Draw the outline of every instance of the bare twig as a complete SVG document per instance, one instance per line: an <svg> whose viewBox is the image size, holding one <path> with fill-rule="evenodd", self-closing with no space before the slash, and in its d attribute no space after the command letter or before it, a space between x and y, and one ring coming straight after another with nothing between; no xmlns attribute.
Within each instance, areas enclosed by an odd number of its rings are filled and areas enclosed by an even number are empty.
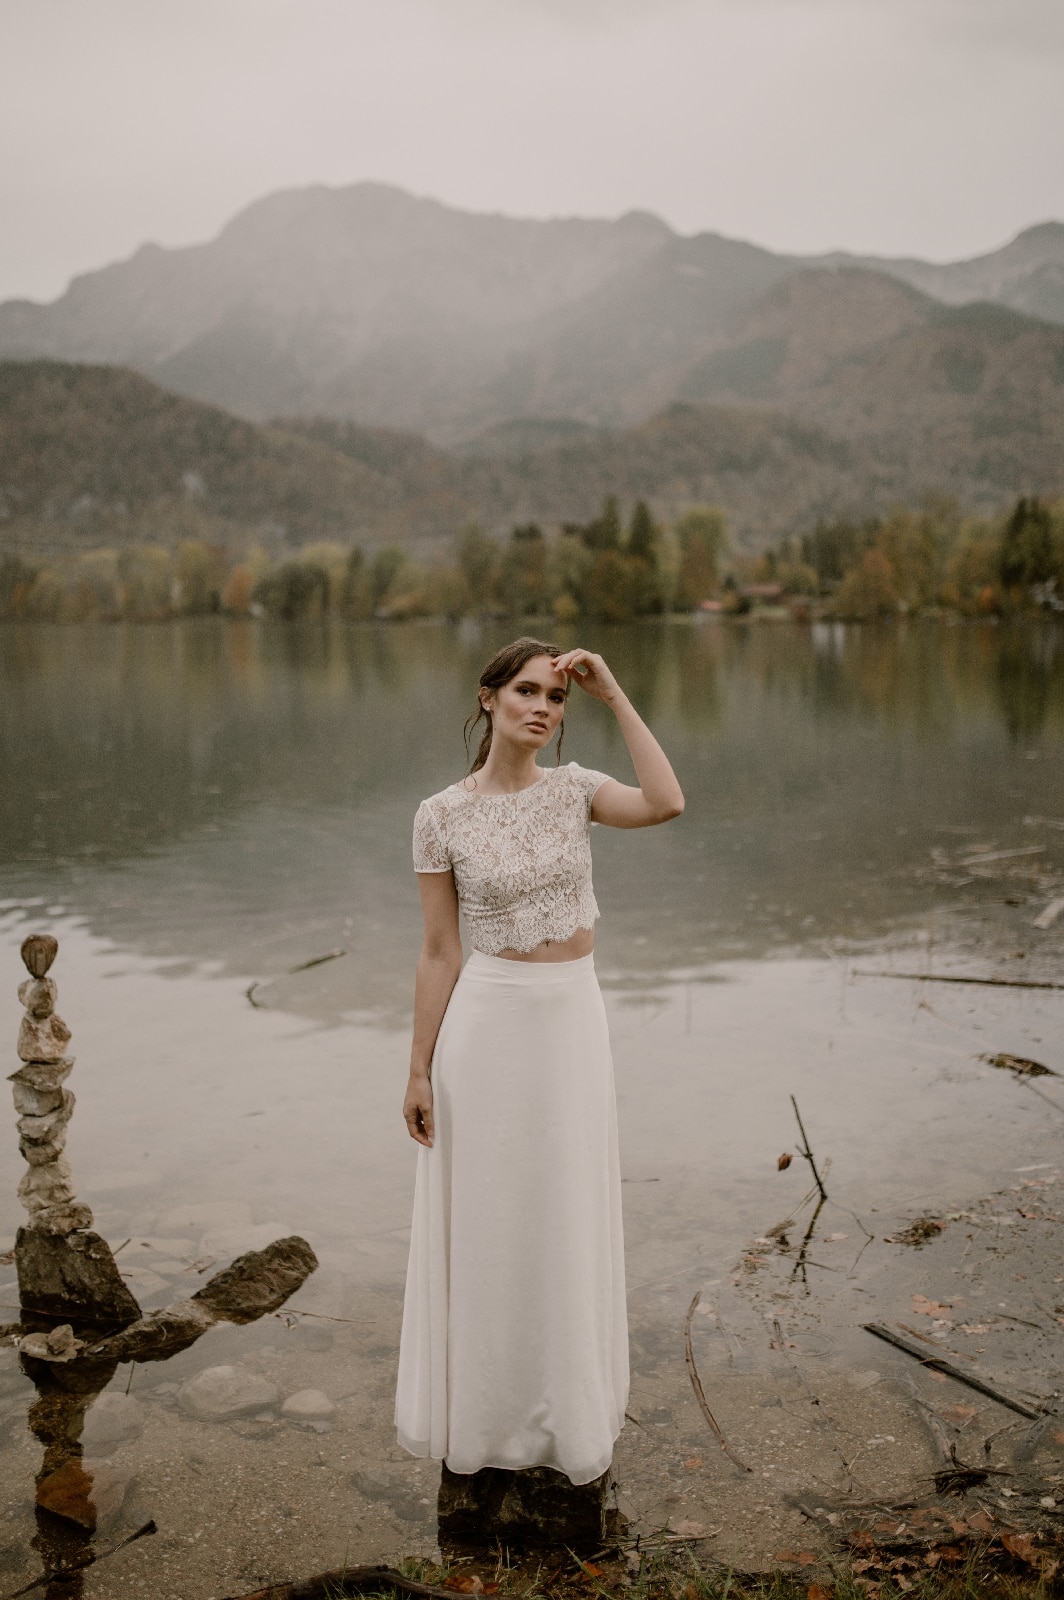
<svg viewBox="0 0 1064 1600"><path fill-rule="evenodd" d="M454 1600L453 1591L420 1583L387 1566L357 1566L320 1574L309 1580L271 1586L238 1596L229 1597L229 1600L326 1600L327 1595L350 1596L361 1594L375 1594L389 1590L435 1600Z"/></svg>
<svg viewBox="0 0 1064 1600"><path fill-rule="evenodd" d="M111 1547L98 1553L84 1552L81 1557L70 1564L44 1574L27 1585L8 1595L5 1600L16 1600L38 1588L71 1581L76 1573L114 1554L139 1539L157 1532L157 1525L151 1520Z"/></svg>
<svg viewBox="0 0 1064 1600"><path fill-rule="evenodd" d="M939 1371L968 1387L986 1395L1014 1412L1032 1419L1041 1417L1047 1411L1045 1406L1031 1407L998 1389L972 1374L965 1372L940 1356L928 1355L911 1340L880 1324L871 1323L862 1325L865 1330L913 1357L926 1367Z"/></svg>
<svg viewBox="0 0 1064 1600"><path fill-rule="evenodd" d="M685 1319L684 1334L685 1360L696 1399L705 1418L717 1438L722 1450L740 1470L749 1473L754 1470L740 1460L731 1449L707 1403L695 1363L691 1335L691 1328L693 1316L701 1298L701 1291L697 1291L692 1300Z"/></svg>
<svg viewBox="0 0 1064 1600"><path fill-rule="evenodd" d="M802 1139L800 1153L809 1164L823 1203L827 1200L828 1196L814 1159L795 1098L792 1094L790 1097Z"/></svg>
<svg viewBox="0 0 1064 1600"><path fill-rule="evenodd" d="M256 990L270 985L280 977L297 974L346 955L347 951L343 948L337 948L312 958L267 980L256 980L245 991L246 997L254 1008L262 1008L255 998Z"/></svg>
<svg viewBox="0 0 1064 1600"><path fill-rule="evenodd" d="M854 968L853 975L857 977L891 979L919 982L933 982L1016 988L1032 990L1064 990L1064 984L1051 981L1001 979L982 977L887 971L865 971Z"/></svg>

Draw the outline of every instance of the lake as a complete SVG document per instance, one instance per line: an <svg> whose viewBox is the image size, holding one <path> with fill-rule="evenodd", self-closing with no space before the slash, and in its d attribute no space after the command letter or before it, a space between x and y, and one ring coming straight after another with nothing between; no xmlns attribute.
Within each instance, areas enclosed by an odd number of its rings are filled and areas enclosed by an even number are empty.
<svg viewBox="0 0 1064 1600"><path fill-rule="evenodd" d="M167 1304L242 1250L294 1231L310 1240L322 1264L282 1317L215 1331L163 1368L119 1369L114 1392L132 1388L125 1435L97 1437L95 1452L126 1465L117 1529L154 1515L162 1530L85 1579L85 1595L151 1592L192 1600L340 1564L432 1549L435 1475L396 1449L390 1421L414 1156L400 1119L419 922L409 837L416 804L465 770L461 734L484 659L511 634L494 625L289 625L208 619L153 627L0 627L0 1016L14 1067L20 941L29 930L57 934L59 1009L73 1030L75 1112L68 1148L79 1196L90 1203L143 1307ZM1023 1167L1056 1163L1063 1098L1050 1078L1040 1096L979 1058L1006 1049L1064 1070L1064 996L1052 991L931 985L862 976L884 971L1060 979L1064 917L1040 931L1033 920L1064 886L1064 629L1058 624L858 627L706 622L582 630L579 642L602 651L671 756L688 798L683 819L646 833L594 830L595 884L602 912L596 956L614 1035L621 1123L633 1347L633 1409L652 1407L678 1450L691 1421L679 1329L694 1289L720 1283L740 1329L764 1323L733 1274L748 1242L798 1206L809 1179L801 1160L777 1173L777 1154L796 1150L793 1093L836 1198L865 1221L957 1206ZM828 1286L792 1301L809 1357L837 1376L860 1364L860 1321L845 1295L889 1296L895 1268L873 1221L874 1247L850 1270L864 1233L842 1223L818 1253ZM16 1369L0 1366L0 1462L12 1492L0 1531L0 1576L34 1576L32 1494L41 1451L24 1426L33 1391ZM273 1409L223 1425L189 1416L180 1386L212 1363L266 1376L280 1395L308 1386L327 1392L336 1414L315 1429L286 1424ZM628 756L607 710L573 692L563 757L630 779ZM626 1428L617 1461L634 1520L668 1516L664 1469ZM22 1216L13 1191L21 1168L12 1110L0 1214L0 1249L9 1247ZM751 1337L741 1370L754 1383L764 1363ZM739 1531L765 1515L754 1503L733 1513ZM0 1266L0 1300L11 1306L14 1268Z"/></svg>

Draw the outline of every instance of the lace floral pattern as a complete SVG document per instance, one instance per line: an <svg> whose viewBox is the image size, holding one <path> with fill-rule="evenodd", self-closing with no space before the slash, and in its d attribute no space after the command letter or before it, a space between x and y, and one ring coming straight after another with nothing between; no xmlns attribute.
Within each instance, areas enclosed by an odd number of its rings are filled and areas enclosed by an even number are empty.
<svg viewBox="0 0 1064 1600"><path fill-rule="evenodd" d="M599 914L592 886L589 832L591 799L609 775L572 764L545 770L542 779L513 795L481 795L455 785L423 801L415 817L413 841L414 865L416 872L453 872L460 905L476 949L493 956L506 948L526 954L543 941L562 942L579 929L590 929Z"/></svg>

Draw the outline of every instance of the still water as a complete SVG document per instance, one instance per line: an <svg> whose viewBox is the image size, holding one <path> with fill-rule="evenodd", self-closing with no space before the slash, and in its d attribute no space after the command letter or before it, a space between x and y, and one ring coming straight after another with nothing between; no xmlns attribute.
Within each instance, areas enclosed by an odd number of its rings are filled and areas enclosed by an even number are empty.
<svg viewBox="0 0 1064 1600"><path fill-rule="evenodd" d="M291 626L208 621L153 628L0 628L0 1019L14 1067L19 941L31 929L59 936L59 1008L73 1030L75 1113L68 1147L79 1195L90 1203L143 1307L167 1304L240 1251L294 1231L310 1239L322 1263L284 1319L216 1331L164 1368L120 1369L114 1386L140 1400L125 1429L85 1445L126 1475L114 1529L152 1514L163 1530L85 1580L85 1594L224 1595L275 1578L432 1547L433 1471L396 1451L389 1428L414 1155L399 1118L419 923L409 835L416 803L463 772L462 729L482 662L506 636L474 626ZM801 1200L804 1172L776 1173L778 1151L795 1146L791 1093L846 1205L901 1217L960 1202L1027 1163L1057 1159L1053 1110L978 1058L1004 1048L1064 1069L1064 997L1051 992L938 989L859 977L867 969L1061 973L1063 920L1041 933L1031 923L1064 882L1064 631L1054 625L854 628L705 625L586 631L579 641L602 651L670 754L688 798L683 819L645 834L594 830L596 888L603 914L596 956L612 1022L622 1131L633 1351L633 1409L652 1402L666 1432L687 1390L677 1332L694 1288L728 1281L738 1251ZM15 1369L0 1365L0 1576L34 1575L32 1494L40 1454L24 1425L33 1390ZM179 1386L218 1363L266 1376L279 1394L320 1388L336 1409L315 1431L287 1424L276 1407L224 1425L190 1417ZM629 779L628 757L607 710L574 694L563 756ZM655 1521L668 1497L626 1431L617 1457L633 1517ZM814 1330L806 1306L808 1352L841 1367L857 1358L859 1312L844 1307ZM0 1194L0 1251L20 1223L13 1111ZM887 1291L886 1246L876 1241L854 1279L866 1297ZM840 1227L819 1253L826 1273L849 1237ZM14 1270L0 1266L0 1302L11 1304Z"/></svg>

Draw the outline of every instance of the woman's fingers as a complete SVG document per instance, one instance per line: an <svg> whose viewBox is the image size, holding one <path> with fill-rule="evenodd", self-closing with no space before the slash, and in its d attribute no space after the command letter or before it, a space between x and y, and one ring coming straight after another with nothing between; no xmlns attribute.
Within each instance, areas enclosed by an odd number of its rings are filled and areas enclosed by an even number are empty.
<svg viewBox="0 0 1064 1600"><path fill-rule="evenodd" d="M408 1097L403 1106L403 1115L410 1137L427 1147L431 1147L434 1134L434 1127L431 1097Z"/></svg>

